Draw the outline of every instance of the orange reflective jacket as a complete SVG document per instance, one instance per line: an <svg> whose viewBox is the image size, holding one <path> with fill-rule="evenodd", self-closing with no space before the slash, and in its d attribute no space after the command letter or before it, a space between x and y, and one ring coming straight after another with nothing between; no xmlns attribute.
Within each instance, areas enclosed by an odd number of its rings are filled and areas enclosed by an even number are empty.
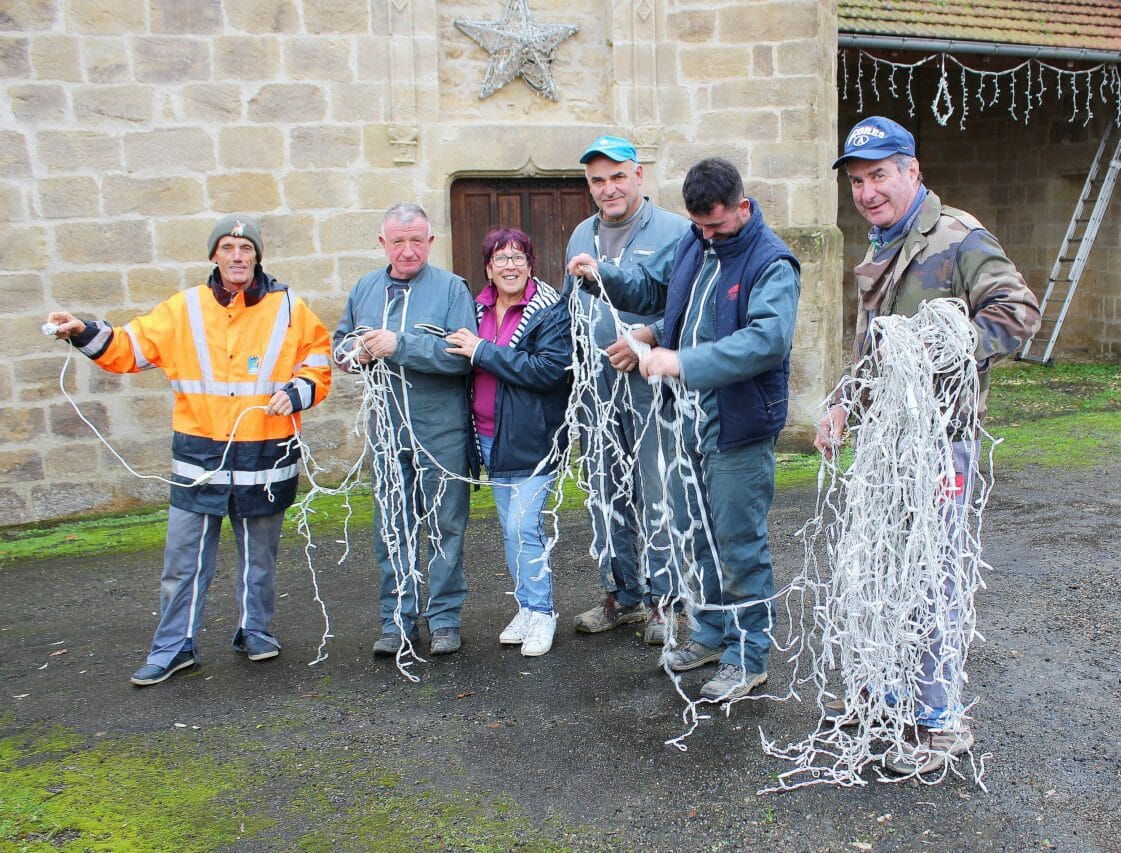
<svg viewBox="0 0 1121 853"><path fill-rule="evenodd" d="M261 273L253 287L232 296L212 283L178 292L149 313L116 328L102 321L87 324L87 331L73 342L105 370L121 374L160 367L168 377L174 392L172 480L185 485L171 487L171 504L189 511L225 515L232 504L241 516L270 514L287 508L294 500L299 468L299 450L288 445L299 426L299 411L321 402L328 392L331 380L329 334L311 310L284 285ZM278 389L286 391L296 413L291 416L269 416L261 408ZM202 486L187 486L203 475L216 471Z"/></svg>

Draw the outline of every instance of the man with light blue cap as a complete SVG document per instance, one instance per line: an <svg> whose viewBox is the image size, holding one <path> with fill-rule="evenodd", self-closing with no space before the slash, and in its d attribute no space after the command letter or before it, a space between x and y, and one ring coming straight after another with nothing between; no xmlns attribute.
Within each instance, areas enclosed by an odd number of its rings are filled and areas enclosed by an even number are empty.
<svg viewBox="0 0 1121 853"><path fill-rule="evenodd" d="M600 367L593 399L585 399L581 408L581 445L585 453L594 448L587 460L587 476L605 504L591 509L594 538L592 547L606 594L602 603L575 616L574 626L581 633L601 633L626 624L645 622L644 639L650 645L662 644L667 616L661 604L670 599L673 571L670 561L672 552L666 534L657 535L643 507L643 493L657 494L657 451L655 430L643 430L653 399L651 387L636 371L637 359L617 327L605 295L579 290L577 296L591 324ZM689 225L684 217L655 205L642 194L643 169L633 144L622 136L599 136L579 158L598 212L577 225L567 246L566 261L583 252L627 270L641 263L668 268L673 259L673 247ZM661 318L661 314L642 315L621 311L618 318L630 328L644 327ZM590 442L592 429L609 429L612 434L603 442ZM570 293L575 281L570 275L565 282L565 293ZM629 468L637 462L637 476L625 476ZM606 403L611 413L606 421L600 416ZM619 482L630 482L630 488L619 488Z"/></svg>

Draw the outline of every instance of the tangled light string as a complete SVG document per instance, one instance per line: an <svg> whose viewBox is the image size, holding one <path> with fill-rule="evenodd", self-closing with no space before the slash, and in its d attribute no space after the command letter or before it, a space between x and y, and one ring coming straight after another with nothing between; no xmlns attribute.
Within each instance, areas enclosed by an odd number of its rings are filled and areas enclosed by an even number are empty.
<svg viewBox="0 0 1121 853"><path fill-rule="evenodd" d="M1013 120L1028 123L1032 113L1042 106L1044 95L1053 87L1056 99L1069 97L1071 112L1068 120L1071 124L1082 114L1084 127L1094 118L1094 103L1108 105L1116 125L1121 127L1121 73L1114 64L1102 64L1079 70L1063 69L1034 58L1002 71L986 71L969 67L950 53L931 54L911 63L888 60L856 48L855 69L850 69L849 50L841 50L839 75L841 99L856 98L858 113L865 112L866 87L877 102L881 100L880 86L885 85L891 98L908 100L908 116L915 117L917 109L914 88L915 70L928 65L937 65L939 78L930 108L939 125L945 126L956 112L959 117L959 128L964 130L972 101L978 111L990 110L1006 97L1007 111Z"/></svg>
<svg viewBox="0 0 1121 853"><path fill-rule="evenodd" d="M341 490L322 488L314 483L314 472L318 470L308 446L302 439L294 417L290 416L293 423L294 435L284 443L285 453L279 457L270 470L276 470L286 465L294 453L302 451L301 463L307 476L313 484L313 489L297 504L298 530L305 538L305 557L313 588L313 601L318 605L324 620L324 629L315 659L308 663L313 666L326 659L325 645L330 635L330 622L325 603L320 594L317 575L310 553L315 547L311 539L309 517L314 511L310 509L310 504L316 493L334 493ZM266 406L259 405L247 407L238 414L218 463L214 469L205 471L189 483L176 482L160 475L140 473L131 466L100 431L84 414L65 386L65 378L75 350L74 346L68 346L59 377L60 391L82 422L86 424L108 450L137 479L150 479L183 488L194 488L206 485L223 469L242 420L247 413L255 409L266 410ZM42 326L43 333L53 336L57 329L56 325L48 323ZM273 500L271 479L266 481L264 489L269 500Z"/></svg>
<svg viewBox="0 0 1121 853"><path fill-rule="evenodd" d="M796 584L805 591L801 609L802 649L819 704L841 697L857 725L846 728L822 715L817 730L800 742L782 747L762 736L765 751L793 763L767 792L818 784L865 785L861 772L871 766L882 781L907 777L888 777L876 766L911 736L922 709L916 699L923 662L946 694L945 729L960 727L975 701L964 696L968 650L977 633L974 594L984 586L980 539L983 513L993 482L976 463L965 478L963 504L955 504L954 438L974 436L988 446L988 471L996 443L976 419L979 383L974 353L977 338L961 299L939 299L924 303L912 318L895 315L874 319L871 330L876 349L838 387L840 398L856 417L854 458L848 470L840 470L839 453L823 463L816 515L802 529L805 562ZM934 784L950 773L963 778L958 758L948 756L941 773L920 780ZM985 756L968 753L974 780L983 787Z"/></svg>
<svg viewBox="0 0 1121 853"><path fill-rule="evenodd" d="M647 578L659 575L672 579L671 592L656 602L668 616L660 663L685 705L681 713L684 731L665 743L686 752L686 740L710 714L708 709L717 704L728 714L732 705L744 699L784 700L795 696L793 680L781 694L758 691L737 699L712 701L690 696L682 682L682 675L669 669L670 654L679 643L677 619L671 615L679 611L689 614L691 627L697 627L691 615L701 611L731 611L738 627L743 610L781 602L789 613L794 584L787 584L771 598L737 606L704 599L698 545L705 543L719 571L719 553L711 521L704 509L704 476L685 447L691 431L693 447L699 442L704 418L699 392L689 390L674 377L653 377L653 401L646 411L637 409L625 373L615 370L608 394L597 383L607 361L594 342L595 317L572 292L569 302L574 338L574 386L568 413L567 426L574 435L580 421L601 427L590 429L589 448L581 448L579 469L584 471L604 448L613 451L618 469L610 478L581 476L588 509L615 525L625 523L622 517L612 513L612 497L622 493L629 508L639 519L639 548ZM599 310L609 311L618 335L624 336L640 358L650 348L633 338L632 330L603 291L601 279L593 275ZM621 447L606 426L608 420L637 414L639 423L634 454ZM658 473L655 483L642 479L636 448L651 438L657 442ZM796 646L792 635L780 642L769 619L768 632L775 653L788 652ZM610 535L607 544L592 542L590 554L598 560L610 552ZM640 481L643 500L635 507L630 483ZM657 540L668 541L668 546L656 547Z"/></svg>

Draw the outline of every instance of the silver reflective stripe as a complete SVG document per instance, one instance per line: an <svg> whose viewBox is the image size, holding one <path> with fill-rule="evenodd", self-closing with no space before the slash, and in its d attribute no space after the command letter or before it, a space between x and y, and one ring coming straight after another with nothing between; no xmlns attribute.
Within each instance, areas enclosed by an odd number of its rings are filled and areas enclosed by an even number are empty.
<svg viewBox="0 0 1121 853"><path fill-rule="evenodd" d="M102 352L107 345L113 333L113 327L108 323L104 321L93 321L93 324L97 330L96 334L88 344L80 349L83 354L91 358Z"/></svg>
<svg viewBox="0 0 1121 853"><path fill-rule="evenodd" d="M304 362L296 366L295 371L297 372L303 367L325 367L330 366L330 361L327 355L323 354L309 354Z"/></svg>
<svg viewBox="0 0 1121 853"><path fill-rule="evenodd" d="M132 352L137 366L140 370L146 370L151 369L156 366L148 361L143 354L137 338L130 324L123 327L130 340Z"/></svg>
<svg viewBox="0 0 1121 853"><path fill-rule="evenodd" d="M254 382L242 382L238 383L211 381L187 380L177 380L171 382L172 389L178 393L191 394L204 394L222 396L231 396L272 395L276 391L282 389L286 383L261 380Z"/></svg>
<svg viewBox="0 0 1121 853"><path fill-rule="evenodd" d="M232 476L232 484L238 486L265 485L271 483L281 482L299 476L299 462L284 466L256 471L218 471L209 478L208 484L217 485L230 485ZM172 474L186 478L192 482L209 472L201 466L179 460L172 460Z"/></svg>
<svg viewBox="0 0 1121 853"><path fill-rule="evenodd" d="M291 315L290 306L297 297L290 290L286 293L280 290L281 304L278 308L272 331L266 350L259 367L258 375L266 380L272 376L286 337Z"/></svg>
<svg viewBox="0 0 1121 853"><path fill-rule="evenodd" d="M201 287L190 288L186 293L186 301L189 321L201 375L204 381L214 381L214 375L207 343L205 325L199 295Z"/></svg>

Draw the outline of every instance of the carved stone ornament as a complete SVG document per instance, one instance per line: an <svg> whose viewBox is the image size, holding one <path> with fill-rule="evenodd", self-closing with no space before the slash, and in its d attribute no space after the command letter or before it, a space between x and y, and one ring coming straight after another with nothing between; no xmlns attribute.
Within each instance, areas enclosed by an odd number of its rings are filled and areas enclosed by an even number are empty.
<svg viewBox="0 0 1121 853"><path fill-rule="evenodd" d="M557 101L557 91L551 72L551 65L558 45L578 32L577 25L557 25L540 23L532 19L527 0L506 0L506 5L500 20L496 22L470 21L455 20L454 25L490 53L490 60L482 85L479 97L484 100L520 75L532 89L553 101Z"/></svg>

